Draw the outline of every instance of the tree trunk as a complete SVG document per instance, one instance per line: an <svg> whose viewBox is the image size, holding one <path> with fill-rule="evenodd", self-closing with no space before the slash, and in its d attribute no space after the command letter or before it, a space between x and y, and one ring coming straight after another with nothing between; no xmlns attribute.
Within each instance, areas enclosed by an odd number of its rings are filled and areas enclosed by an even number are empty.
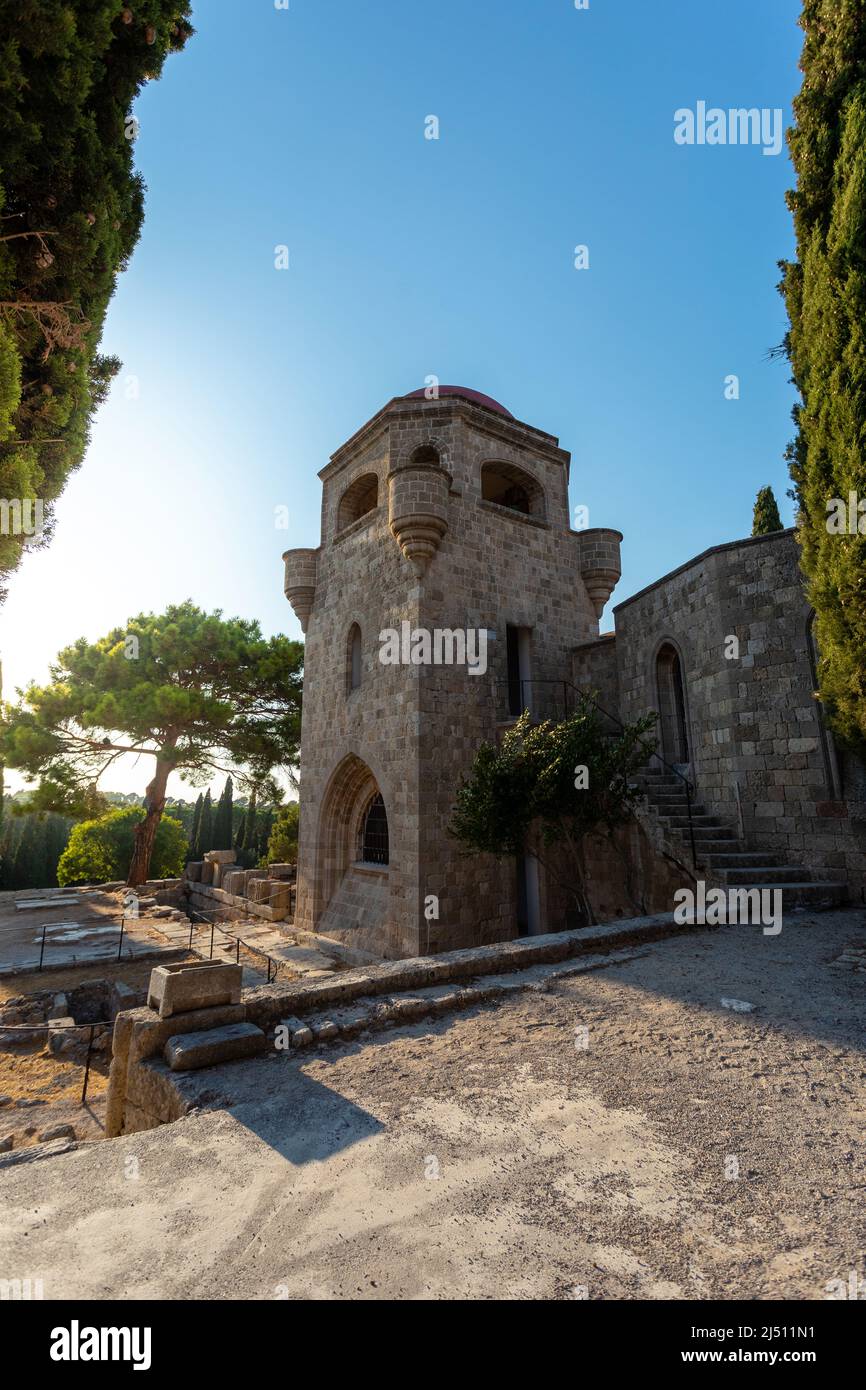
<svg viewBox="0 0 866 1390"><path fill-rule="evenodd" d="M168 777L173 768L173 764L157 759L155 775L145 791L145 816L136 826L133 852L127 879L127 886L136 888L148 879L154 842L166 801L166 789Z"/></svg>

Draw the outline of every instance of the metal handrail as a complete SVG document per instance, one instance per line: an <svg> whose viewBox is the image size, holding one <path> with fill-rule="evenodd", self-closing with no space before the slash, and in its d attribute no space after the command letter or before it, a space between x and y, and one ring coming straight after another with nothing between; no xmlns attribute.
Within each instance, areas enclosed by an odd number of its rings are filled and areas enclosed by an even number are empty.
<svg viewBox="0 0 866 1390"><path fill-rule="evenodd" d="M209 918L203 913L195 909L188 909L190 916L190 926L189 947L192 951L192 942L195 925L194 918L199 918L201 923L211 927L211 935L209 959L213 959L213 953L214 931L218 931L230 940L234 940L236 945L236 960L238 964L241 945L252 953L263 957L268 961L267 983L271 982L271 969L273 965L273 979L276 980L279 966L286 966L287 962L272 956L261 948L246 942L238 935L224 930L222 926Z"/></svg>
<svg viewBox="0 0 866 1390"><path fill-rule="evenodd" d="M543 685L561 687L563 692L563 710L568 713L568 691L572 692L580 699L588 702L601 714L618 726L620 730L625 731L625 726L619 718L603 707L589 694L565 679L531 679L519 679L519 698L525 712L533 713L524 698L524 686ZM685 788L690 847L693 868L698 869L692 812L692 794L696 789L689 778L674 765L669 762L655 749L650 757L655 758L666 768L682 781ZM503 683L511 687L516 683L506 679Z"/></svg>

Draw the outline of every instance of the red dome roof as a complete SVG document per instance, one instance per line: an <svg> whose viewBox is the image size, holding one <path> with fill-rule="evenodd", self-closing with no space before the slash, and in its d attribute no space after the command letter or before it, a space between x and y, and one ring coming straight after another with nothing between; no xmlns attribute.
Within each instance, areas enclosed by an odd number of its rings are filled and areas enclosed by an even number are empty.
<svg viewBox="0 0 866 1390"><path fill-rule="evenodd" d="M449 395L462 397L481 405L510 419L515 417L499 402L487 395L470 388L454 385L438 385L438 397ZM407 393L406 398L425 398L426 387Z"/></svg>

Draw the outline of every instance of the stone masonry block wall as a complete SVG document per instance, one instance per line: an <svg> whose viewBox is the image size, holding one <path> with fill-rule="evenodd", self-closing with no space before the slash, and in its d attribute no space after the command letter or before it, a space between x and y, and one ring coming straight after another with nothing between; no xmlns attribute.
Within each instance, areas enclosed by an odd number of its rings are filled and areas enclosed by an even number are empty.
<svg viewBox="0 0 866 1390"><path fill-rule="evenodd" d="M655 661L662 642L673 641L682 660L691 762L699 798L712 813L724 816L756 845L778 853L784 863L806 863L836 877L847 877L856 897L866 881L866 824L858 818L861 807L842 796L836 754L816 704L808 634L810 612L804 594L792 530L722 546L707 552L616 608L616 646L622 719L630 719L659 706ZM739 655L726 658L730 637L738 638Z"/></svg>
<svg viewBox="0 0 866 1390"><path fill-rule="evenodd" d="M614 634L605 634L589 642L581 644L573 650L571 682L580 690L589 693L594 691L599 705L614 717L620 718L619 708L620 704L616 641Z"/></svg>

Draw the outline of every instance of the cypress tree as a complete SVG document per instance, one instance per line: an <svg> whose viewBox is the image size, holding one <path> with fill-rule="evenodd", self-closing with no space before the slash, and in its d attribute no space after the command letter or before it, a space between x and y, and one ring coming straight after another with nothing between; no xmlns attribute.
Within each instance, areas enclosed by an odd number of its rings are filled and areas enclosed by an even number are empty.
<svg viewBox="0 0 866 1390"><path fill-rule="evenodd" d="M228 776L218 803L214 818L213 833L214 842L212 848L220 850L227 850L232 848L232 827L233 785L231 776Z"/></svg>
<svg viewBox="0 0 866 1390"><path fill-rule="evenodd" d="M784 529L781 520L775 496L771 486L765 486L759 490L754 507L753 518L752 537L780 531Z"/></svg>
<svg viewBox="0 0 866 1390"><path fill-rule="evenodd" d="M40 833L41 828L34 817L26 816L23 820L21 834L16 851L13 872L14 888L21 889L46 886L42 879L44 875L44 856Z"/></svg>
<svg viewBox="0 0 866 1390"><path fill-rule="evenodd" d="M205 794L202 808L200 824L200 837L198 851L199 857L216 847L213 842L214 821L210 790L208 787Z"/></svg>
<svg viewBox="0 0 866 1390"><path fill-rule="evenodd" d="M275 812L273 807L266 807L261 817L257 831L256 850L258 859L266 858L268 850L268 845L274 820Z"/></svg>
<svg viewBox="0 0 866 1390"><path fill-rule="evenodd" d="M243 850L246 822L246 813L244 810L241 815L236 832L234 836L234 847L239 857Z"/></svg>
<svg viewBox="0 0 866 1390"><path fill-rule="evenodd" d="M818 677L820 699L838 737L860 753L866 752L866 378L866 0L805 0L800 21L806 37L800 63L805 80L794 104L796 125L788 137L798 185L788 196L796 233L797 261L782 264L782 285L790 322L786 345L799 400L793 414L798 431L787 452L799 512L797 525L808 595L816 613L815 634L821 654Z"/></svg>
<svg viewBox="0 0 866 1390"><path fill-rule="evenodd" d="M203 794L199 793L195 805L189 840L189 849L187 862L200 860L201 856L200 849L201 822L202 818Z"/></svg>
<svg viewBox="0 0 866 1390"><path fill-rule="evenodd" d="M133 168L134 132L130 108L143 83L159 76L168 53L181 49L191 33L188 0L143 0L130 8L115 0L95 0L73 5L66 0L31 0L27 3L3 3L0 41L2 160L0 171L0 497L45 503L46 514L87 447L90 418L103 399L121 363L98 352L103 322L119 271L124 269L137 241L143 218L143 182ZM14 568L29 542L33 510L25 530L0 536L0 574Z"/></svg>
<svg viewBox="0 0 866 1390"><path fill-rule="evenodd" d="M250 798L246 816L245 835L242 848L251 856L255 854L257 842L256 836L257 828L257 797L255 788L253 788Z"/></svg>

